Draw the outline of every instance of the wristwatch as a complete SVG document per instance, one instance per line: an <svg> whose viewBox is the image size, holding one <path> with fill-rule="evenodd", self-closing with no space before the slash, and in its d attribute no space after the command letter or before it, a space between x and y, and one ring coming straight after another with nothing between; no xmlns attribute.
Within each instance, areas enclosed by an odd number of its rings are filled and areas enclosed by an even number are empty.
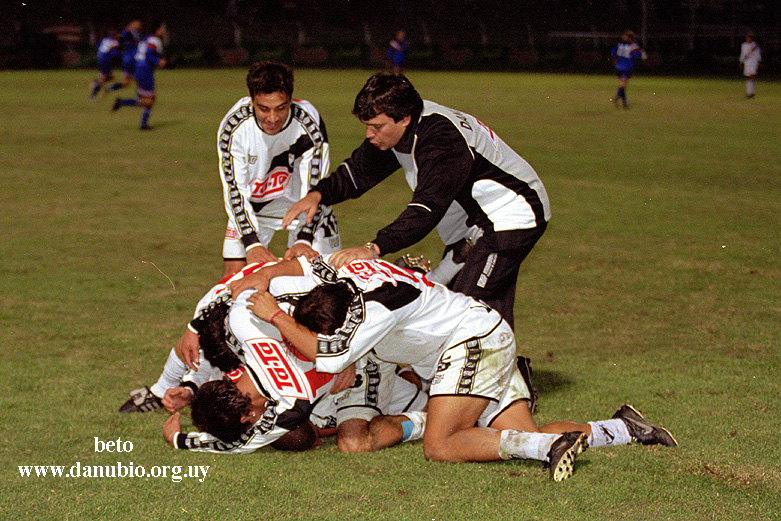
<svg viewBox="0 0 781 521"><path fill-rule="evenodd" d="M364 248L366 248L371 251L373 256L376 260L380 255L379 247L375 244L372 242L368 242L363 245Z"/></svg>

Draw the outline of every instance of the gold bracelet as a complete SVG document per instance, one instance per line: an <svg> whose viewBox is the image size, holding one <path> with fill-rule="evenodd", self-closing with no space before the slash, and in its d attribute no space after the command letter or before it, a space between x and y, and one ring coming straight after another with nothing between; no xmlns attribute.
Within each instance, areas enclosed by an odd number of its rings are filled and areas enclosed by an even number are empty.
<svg viewBox="0 0 781 521"><path fill-rule="evenodd" d="M379 249L375 244L371 242L368 242L362 246L370 250L372 254L374 259L378 258L379 254L379 252L378 254Z"/></svg>

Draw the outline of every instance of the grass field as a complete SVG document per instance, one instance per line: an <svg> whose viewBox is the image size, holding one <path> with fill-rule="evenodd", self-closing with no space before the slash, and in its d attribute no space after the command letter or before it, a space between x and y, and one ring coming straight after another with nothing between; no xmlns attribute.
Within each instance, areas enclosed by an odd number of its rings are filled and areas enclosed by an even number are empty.
<svg viewBox="0 0 781 521"><path fill-rule="evenodd" d="M670 429L681 443L677 449L635 446L590 450L579 458L575 475L562 484L550 484L538 463L529 461L455 465L426 463L418 442L367 455L342 455L330 439L315 451L293 455L266 450L245 457L174 452L160 436L165 412L120 416L115 412L132 388L153 382L198 300L221 274L221 243L225 220L216 165L216 128L223 114L243 92L244 70L163 70L158 73L159 100L152 117L153 132L138 132L139 110L109 111L111 98L92 105L85 99L92 72L0 72L0 164L3 217L0 310L0 519L212 520L217 519L408 520L538 519L771 520L781 516L781 452L777 438L781 424L781 84L759 82L755 100L744 99L742 81L633 77L628 93L631 110L616 110L609 101L616 87L613 76L408 73L423 96L471 113L489 125L535 167L549 191L554 216L548 231L522 268L515 309L519 351L531 357L541 400L536 421L604 419L627 401ZM315 102L327 122L334 166L358 144L365 128L350 114L353 98L370 71L297 71L296 95ZM360 199L336 206L345 246L362 244L404 207L410 194L400 174ZM19 465L77 465L210 466L206 479L21 477ZM132 441L132 452L95 452L95 439ZM441 246L431 236L413 250L436 259Z"/></svg>

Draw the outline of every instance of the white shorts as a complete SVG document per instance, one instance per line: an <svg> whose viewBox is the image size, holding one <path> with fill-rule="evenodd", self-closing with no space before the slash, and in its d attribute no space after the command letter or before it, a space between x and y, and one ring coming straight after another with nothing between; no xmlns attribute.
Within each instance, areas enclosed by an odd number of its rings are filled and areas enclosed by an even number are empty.
<svg viewBox="0 0 781 521"><path fill-rule="evenodd" d="M312 248L320 254L332 253L341 249L341 239L332 212L329 217L334 221L319 228L315 231ZM229 222L226 229L223 246L223 259L246 259L246 250L235 227ZM263 247L268 247L275 232L280 230L266 226L259 226L257 232L258 240ZM299 230L289 231L287 248L293 247ZM285 252L273 252L280 256Z"/></svg>
<svg viewBox="0 0 781 521"><path fill-rule="evenodd" d="M531 394L517 366L517 355L514 333L506 321L500 319L499 314L492 310L491 315L496 317L497 325L489 332L481 336L475 336L447 348L440 356L437 368L431 383L429 396L468 396L485 398L490 401L477 422L479 426L488 426L503 411L517 401L531 398Z"/></svg>
<svg viewBox="0 0 781 521"><path fill-rule="evenodd" d="M365 357L356 363L356 381L353 387L346 390L338 396L337 405L337 424L352 419L360 419L368 421L379 415L396 415L411 411L420 411L425 407L428 398L425 392L418 389L416 385L396 374L397 365L369 357Z"/></svg>
<svg viewBox="0 0 781 521"><path fill-rule="evenodd" d="M743 65L743 74L748 77L756 75L758 70L758 62L752 61L746 61Z"/></svg>

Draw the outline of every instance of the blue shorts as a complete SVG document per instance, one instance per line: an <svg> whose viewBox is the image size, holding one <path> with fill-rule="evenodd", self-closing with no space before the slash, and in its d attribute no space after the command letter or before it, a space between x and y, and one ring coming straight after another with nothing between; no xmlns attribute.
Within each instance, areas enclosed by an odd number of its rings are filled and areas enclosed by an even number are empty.
<svg viewBox="0 0 781 521"><path fill-rule="evenodd" d="M109 59L107 60L98 60L98 72L105 77L112 77L112 67L111 60Z"/></svg>
<svg viewBox="0 0 781 521"><path fill-rule="evenodd" d="M138 93L139 97L154 97L155 91L154 70L145 68L137 68L135 72L135 78L138 85Z"/></svg>
<svg viewBox="0 0 781 521"><path fill-rule="evenodd" d="M621 79L628 79L632 76L632 71L621 71L617 70L617 76Z"/></svg>

